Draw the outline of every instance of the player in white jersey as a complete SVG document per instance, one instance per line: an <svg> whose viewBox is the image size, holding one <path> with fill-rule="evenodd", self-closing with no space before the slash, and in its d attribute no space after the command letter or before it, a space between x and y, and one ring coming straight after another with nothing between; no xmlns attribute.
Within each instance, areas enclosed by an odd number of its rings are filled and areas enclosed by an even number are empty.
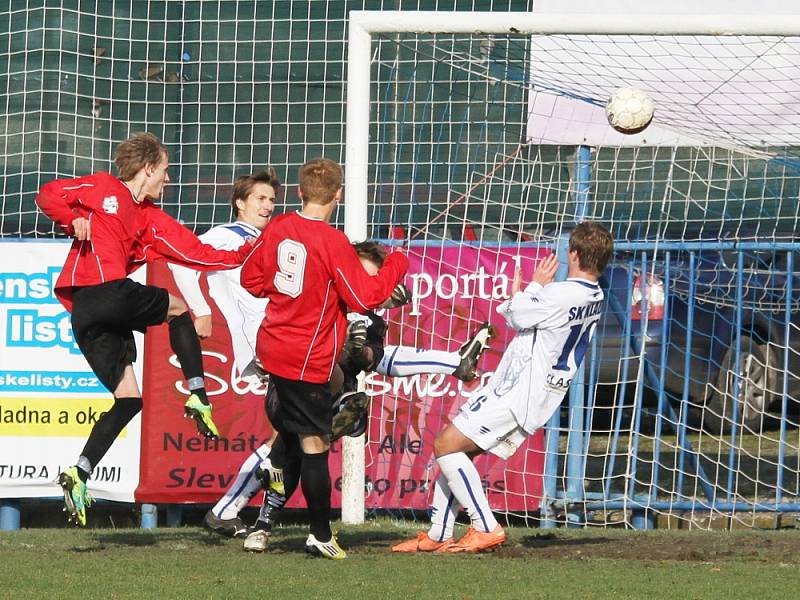
<svg viewBox="0 0 800 600"><path fill-rule="evenodd" d="M583 222L573 230L569 242L567 280L560 282L552 282L559 263L554 255L544 259L538 266L529 285L521 291L521 273L515 273L511 297L498 307L498 312L516 332L496 370L483 388L477 391L434 441L434 453L441 472L434 489L431 513L431 527L428 532L419 532L416 538L395 545L391 550L405 553L428 552L480 552L497 546L506 540L505 532L493 516L477 470L472 461L478 455L489 451L507 460L524 440L547 422L561 402L592 338L602 310L604 295L597 282L613 252L612 235L598 223ZM466 534L456 542L453 536L454 522L460 507L465 507L472 525Z"/></svg>
<svg viewBox="0 0 800 600"><path fill-rule="evenodd" d="M256 334L264 315L267 300L255 298L242 288L239 282L241 267L230 271L208 274L207 279L209 292L226 320L230 332L236 370L238 377L251 383L258 383L258 378L255 357ZM235 250L248 240L257 238L271 218L280 184L274 169L268 168L259 172L237 178L234 183L231 204L235 218L234 222L216 226L200 236L201 241L218 249ZM212 335L211 310L200 289L199 272L176 265L169 265L177 286L195 317L195 327L199 336L204 339Z"/></svg>

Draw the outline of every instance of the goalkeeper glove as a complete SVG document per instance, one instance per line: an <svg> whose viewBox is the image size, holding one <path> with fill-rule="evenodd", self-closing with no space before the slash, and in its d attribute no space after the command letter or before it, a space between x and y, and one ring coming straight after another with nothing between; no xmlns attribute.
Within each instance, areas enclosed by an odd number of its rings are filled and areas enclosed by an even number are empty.
<svg viewBox="0 0 800 600"><path fill-rule="evenodd" d="M367 325L362 321L351 321L348 326L346 339L343 351L343 355L347 358L355 356L361 353L365 345L367 337Z"/></svg>
<svg viewBox="0 0 800 600"><path fill-rule="evenodd" d="M412 301L412 293L404 284L400 283L394 289L390 298L384 302L380 307L388 309L399 307L407 304Z"/></svg>

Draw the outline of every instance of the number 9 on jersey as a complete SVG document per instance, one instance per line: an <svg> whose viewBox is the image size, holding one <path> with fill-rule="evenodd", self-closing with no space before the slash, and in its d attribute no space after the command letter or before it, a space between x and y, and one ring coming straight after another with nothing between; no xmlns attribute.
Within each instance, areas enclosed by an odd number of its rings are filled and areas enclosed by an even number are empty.
<svg viewBox="0 0 800 600"><path fill-rule="evenodd" d="M274 284L278 291L293 298L297 298L302 293L305 266L307 257L307 251L303 244L290 239L285 239L278 244L277 255L278 269L274 278Z"/></svg>

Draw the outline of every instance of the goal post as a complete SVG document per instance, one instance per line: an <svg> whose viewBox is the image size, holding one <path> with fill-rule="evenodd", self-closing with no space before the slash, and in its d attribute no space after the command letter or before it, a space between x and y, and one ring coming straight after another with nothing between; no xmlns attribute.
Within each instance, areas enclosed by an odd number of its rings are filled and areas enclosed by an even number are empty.
<svg viewBox="0 0 800 600"><path fill-rule="evenodd" d="M634 339L630 319L641 319L646 333L650 317L653 327L662 327L647 286L656 278L653 256L668 263L680 252L689 252L690 276L694 275L696 260L692 243L708 244L712 235L722 238L726 227L735 229L734 237L754 224L759 225L765 216L793 224L798 223L798 210L783 206L784 191L773 193L773 186L790 191L797 187L798 171L791 159L778 164L769 160L773 146L780 152L800 144L798 121L786 123L772 139L764 132L770 124L770 115L756 115L753 120L738 120L735 129L726 129L726 123L714 118L691 119L691 101L687 99L682 113L680 97L664 111L656 98L657 121L672 135L660 141L617 138L618 143L584 142L576 153L554 148L559 145L544 134L539 140L524 138L508 150L499 149L492 157L487 143L477 168L454 188L448 188L444 207L428 213L419 224L414 220L416 180L410 184L413 198L401 207L393 205L386 210L403 214L406 244L421 243L426 239L446 244L450 234L431 235L434 223L462 228L463 242L480 247L494 247L509 230L515 235L516 250L541 240L551 244L559 238L565 226L584 216L607 222L618 238L617 250L651 253L640 262L641 278L629 281L631 289L638 287L642 315L631 316L637 307L619 306L625 339ZM382 140L371 135L378 128L373 73L379 60L372 42L378 36L409 34L423 36L475 36L463 46L452 46L420 50L421 42L409 41L406 47L432 63L443 60L455 70L460 69L471 76L483 68L487 98L499 77L508 76L524 92L564 97L599 107L612 89L614 78L621 83L637 84L636 74L622 69L620 73L597 84L585 78L556 90L551 78L545 82L533 81L527 65L528 49L524 42L516 49L521 66L515 70L509 68L510 59L494 72L488 56L496 46L494 36L512 36L523 41L537 36L642 36L763 37L792 38L800 36L800 15L736 15L552 14L488 12L354 11L349 14L346 105L345 202L345 230L350 239L363 239L369 234L371 181L378 183L370 169ZM692 521L697 507L720 511L763 510L765 503L738 500L735 481L755 479L778 497L797 496L797 489L787 494L780 484L762 483L755 474L736 472L733 450L710 461L719 469L725 470L727 503L716 505L717 483L709 484L701 467L706 455L694 447L675 458L674 470L681 486L691 459L698 463L693 485L716 499L696 502L688 500L684 489L665 489L658 479L661 456L660 429L667 420L678 428L674 444L681 453L687 446L685 413L673 414L661 403L665 395L667 360L657 369L647 362L645 346L634 340L628 348L637 354L621 361L617 384L634 383L633 398L616 398L608 444L619 446L621 437L628 436L627 454L618 456L609 450L599 473L565 473L572 493L581 483L597 483L605 495L595 504L609 511L634 511L634 517L626 516L626 523L642 527L649 507L669 515L674 514L666 506L671 502ZM342 491L342 518L347 523L359 523L364 518L364 441L345 439L343 472L358 475L347 479ZM625 495L609 502L608 490L616 485L622 460L626 479L636 481L641 442L646 437L654 448L648 451L647 475L641 475L645 491L641 494L625 483ZM659 395L659 413L654 434L641 435L639 418L644 387L656 388ZM435 145L432 134L436 127L454 127L459 125L444 108L441 113L449 115L434 123L433 108L417 119L413 142ZM587 410L587 421L577 439L570 437L567 454L583 448L584 455L591 453L593 392L587 406L572 406L571 410ZM739 183L744 190L736 200L747 201L752 193L765 209L758 218L729 211L729 195L739 193ZM652 182L646 202L637 197L638 173L650 169L653 177L662 177L661 168L667 172L668 183ZM779 481L784 479L786 451L797 453L797 447L788 445L785 428L780 430L780 457ZM621 432L618 417L629 401L636 416L628 431ZM681 217L685 226L672 246L660 242ZM676 213L681 203L667 194L680 198L686 205L703 203L702 215ZM585 184L590 178L595 207L586 210L587 188L576 191L576 181ZM745 382L734 377L728 394L734 404ZM790 310L784 305L786 329L781 335L787 362ZM587 366L587 386L598 386L597 363ZM716 170L726 171L725 193L716 194ZM736 351L725 359L735 363L745 351L738 336ZM524 107L528 128L535 116L529 96ZM378 65L400 79L399 59L390 65ZM522 190L525 206L515 206L509 197ZM785 409L789 375L785 373L779 386L783 388ZM500 216L497 222L485 219L489 205ZM574 174L575 164L583 168L592 163L592 173ZM732 425L734 438L740 424L735 416L728 419L727 428ZM688 301L692 310L703 310L704 299L696 304L693 297ZM774 245L773 252L793 252L797 248ZM487 232L472 238L466 236L475 226ZM704 434L700 428L691 432L702 445ZM455 205L462 209L463 217L451 218ZM565 495L559 505L564 511L572 498ZM535 212L534 220L510 214ZM756 462L773 460L771 456L755 455ZM786 56L770 66L780 71ZM696 224L701 232L688 234L690 224ZM747 298L739 279L738 298ZM560 179L559 171L573 170L566 179ZM737 247L739 265L746 246ZM703 190L699 201L695 196L699 181ZM543 108L543 120L556 116ZM402 159L393 164L397 171L406 164ZM776 227L766 237L776 241ZM584 68L589 72L595 67L589 60ZM685 403L690 393L687 385L682 399ZM558 460L547 468L561 469ZM798 45L789 43L790 50L796 53ZM417 91L409 90L409 104ZM742 313L737 313L737 323L742 321ZM527 202L533 188L535 198ZM778 77L792 78L781 71ZM793 397L788 397L789 404L797 403ZM753 433L765 435L762 428ZM604 145L605 152L594 151ZM410 326L404 319L401 328Z"/></svg>

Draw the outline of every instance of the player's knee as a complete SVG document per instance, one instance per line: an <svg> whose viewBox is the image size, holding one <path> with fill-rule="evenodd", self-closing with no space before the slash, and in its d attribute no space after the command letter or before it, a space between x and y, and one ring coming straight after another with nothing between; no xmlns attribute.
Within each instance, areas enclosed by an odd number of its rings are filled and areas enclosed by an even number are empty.
<svg viewBox="0 0 800 600"><path fill-rule="evenodd" d="M445 431L440 432L435 438L434 441L434 456L437 458L452 452L452 450L450 449L445 429Z"/></svg>
<svg viewBox="0 0 800 600"><path fill-rule="evenodd" d="M181 299L174 296L170 294L169 299L169 305L167 315L167 321L170 321L176 317L188 312L188 307L185 302Z"/></svg>

